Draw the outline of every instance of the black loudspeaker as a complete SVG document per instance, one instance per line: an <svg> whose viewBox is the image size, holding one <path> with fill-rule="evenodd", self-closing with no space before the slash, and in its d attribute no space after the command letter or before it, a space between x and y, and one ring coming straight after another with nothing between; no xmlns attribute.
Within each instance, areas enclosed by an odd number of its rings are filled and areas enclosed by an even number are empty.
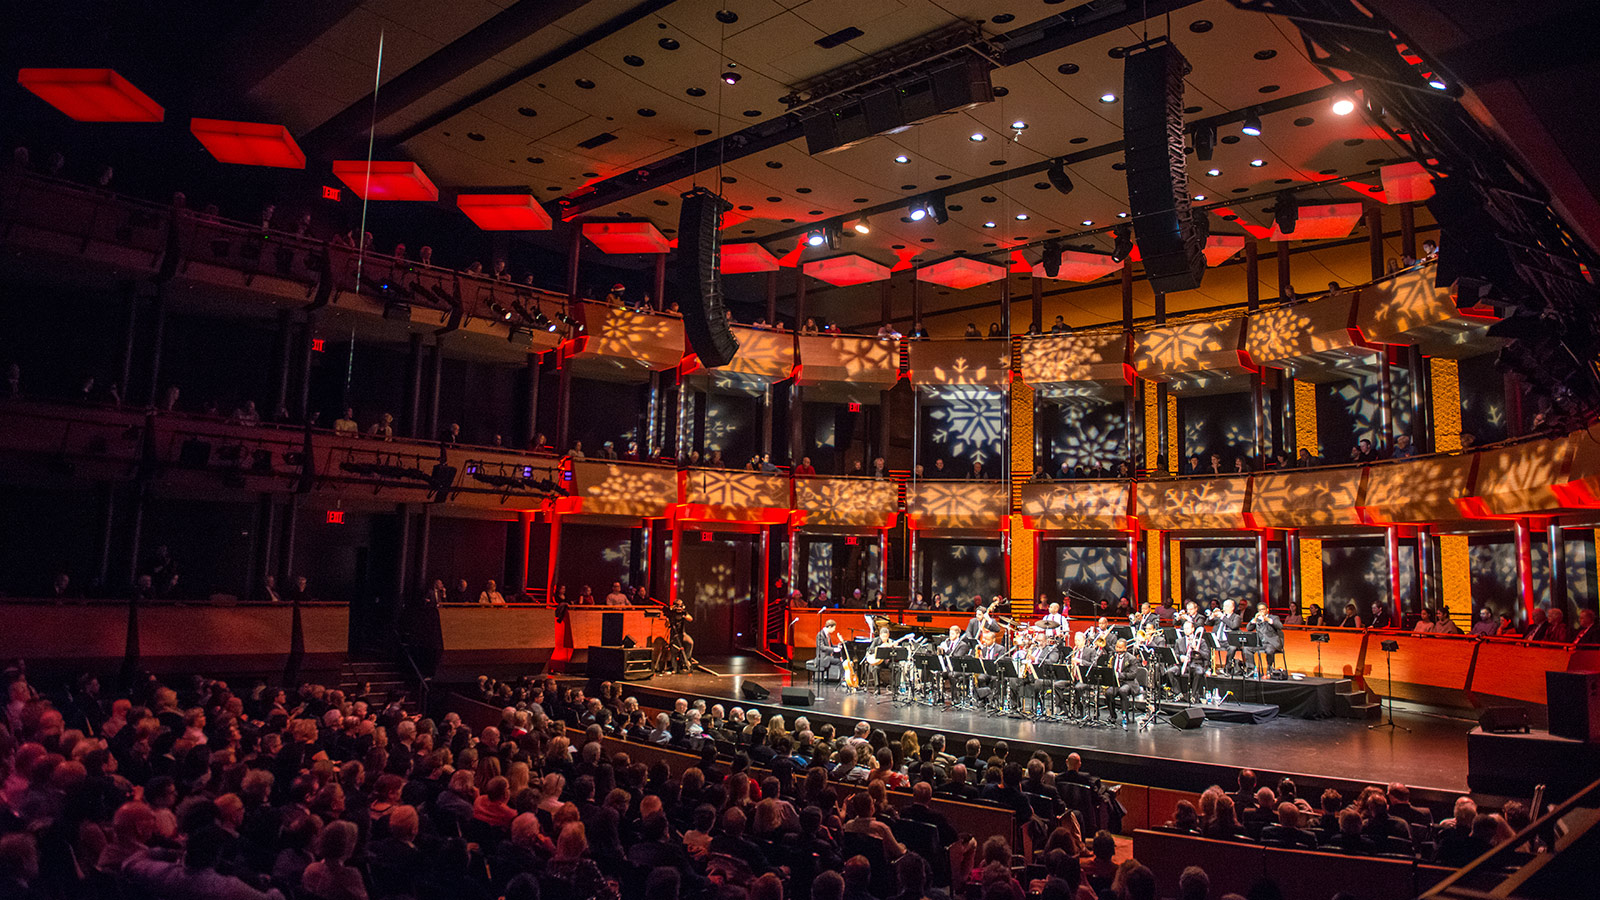
<svg viewBox="0 0 1600 900"><path fill-rule="evenodd" d="M743 699L749 701L764 701L770 698L770 692L765 688L759 684L751 681L741 681L740 693Z"/></svg>
<svg viewBox="0 0 1600 900"><path fill-rule="evenodd" d="M1175 727L1181 730L1199 729L1205 721L1205 714L1203 708L1197 707L1188 707L1172 715L1169 721Z"/></svg>
<svg viewBox="0 0 1600 900"><path fill-rule="evenodd" d="M795 687L784 687L781 691L781 701L783 706L797 706L810 707L814 704L815 694L811 689Z"/></svg>
<svg viewBox="0 0 1600 900"><path fill-rule="evenodd" d="M1546 672L1549 729L1550 735L1589 742L1600 742L1600 672L1586 671L1565 672L1550 671Z"/></svg>
<svg viewBox="0 0 1600 900"><path fill-rule="evenodd" d="M601 636L600 645L610 647L615 647L623 645L623 614L619 612L604 612L601 618Z"/></svg>
<svg viewBox="0 0 1600 900"><path fill-rule="evenodd" d="M457 471L455 467L441 463L433 466L429 480L429 488L432 493L446 493L454 483Z"/></svg>
<svg viewBox="0 0 1600 900"><path fill-rule="evenodd" d="M1202 239L1194 226L1187 185L1183 105L1184 79L1191 67L1174 45L1165 43L1126 55L1124 92L1125 172L1137 243L1148 279L1155 293L1163 294L1199 288L1205 269Z"/></svg>
<svg viewBox="0 0 1600 900"><path fill-rule="evenodd" d="M721 287L719 231L723 212L730 207L721 197L701 187L684 194L680 215L678 276L683 295L680 303L685 329L691 348L703 366L709 369L723 366L732 361L739 345L729 327Z"/></svg>
<svg viewBox="0 0 1600 900"><path fill-rule="evenodd" d="M1484 708L1480 714L1480 727L1485 733L1528 733L1530 729L1530 717L1527 709L1522 707L1502 706Z"/></svg>

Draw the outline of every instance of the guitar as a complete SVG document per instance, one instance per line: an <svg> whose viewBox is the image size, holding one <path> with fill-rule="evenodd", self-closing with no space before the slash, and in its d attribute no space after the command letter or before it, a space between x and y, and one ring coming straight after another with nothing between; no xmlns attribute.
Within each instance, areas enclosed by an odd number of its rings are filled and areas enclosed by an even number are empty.
<svg viewBox="0 0 1600 900"><path fill-rule="evenodd" d="M869 665L876 665L879 661L876 655L877 647L870 649L863 660ZM916 633L910 633L890 642L886 646L896 646L910 639L917 637Z"/></svg>
<svg viewBox="0 0 1600 900"><path fill-rule="evenodd" d="M844 653L843 656L841 682L845 687L853 689L859 689L861 685L859 677L856 671L855 666L848 653Z"/></svg>

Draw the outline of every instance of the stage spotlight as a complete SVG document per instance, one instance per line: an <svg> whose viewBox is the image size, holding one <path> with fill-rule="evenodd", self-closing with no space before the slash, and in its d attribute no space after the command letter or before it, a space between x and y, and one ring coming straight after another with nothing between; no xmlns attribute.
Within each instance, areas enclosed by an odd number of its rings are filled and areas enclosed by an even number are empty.
<svg viewBox="0 0 1600 900"><path fill-rule="evenodd" d="M1048 241L1044 245L1041 263L1044 274L1052 279L1058 276L1063 256L1063 245L1058 241Z"/></svg>
<svg viewBox="0 0 1600 900"><path fill-rule="evenodd" d="M1064 161L1058 158L1052 161L1047 172L1048 181L1057 191L1064 195L1070 194L1074 190L1074 185L1066 170Z"/></svg>
<svg viewBox="0 0 1600 900"><path fill-rule="evenodd" d="M1298 204L1293 195L1287 192L1279 193L1278 198L1274 207L1274 219L1279 231L1286 235L1292 234L1297 227L1298 213Z"/></svg>
<svg viewBox="0 0 1600 900"><path fill-rule="evenodd" d="M1265 166L1265 161L1262 159L1252 159L1249 164L1253 167L1259 168Z"/></svg>
<svg viewBox="0 0 1600 900"><path fill-rule="evenodd" d="M1114 244L1111 256L1114 262L1122 262L1130 255L1133 249L1133 241L1131 227L1127 225L1120 225L1114 231Z"/></svg>
<svg viewBox="0 0 1600 900"><path fill-rule="evenodd" d="M943 224L948 221L948 214L943 196L936 194L923 197L915 198L910 204L908 216L913 222L921 221L926 218L932 218L936 224Z"/></svg>
<svg viewBox="0 0 1600 900"><path fill-rule="evenodd" d="M1341 95L1333 99L1331 106L1331 110L1335 115L1342 116L1346 116L1352 113L1356 109L1356 104L1353 98L1347 95Z"/></svg>
<svg viewBox="0 0 1600 900"><path fill-rule="evenodd" d="M856 233L862 235L866 235L871 233L871 228L870 223L867 217L861 217L850 224L850 228Z"/></svg>
<svg viewBox="0 0 1600 900"><path fill-rule="evenodd" d="M1262 127L1261 120L1257 112L1252 110L1245 119L1241 128L1242 133L1249 136L1256 137L1260 136L1262 132Z"/></svg>
<svg viewBox="0 0 1600 900"><path fill-rule="evenodd" d="M1197 128L1193 136L1193 141L1197 159L1201 161L1210 161L1213 157L1215 145L1217 141L1217 128L1213 125L1204 125Z"/></svg>
<svg viewBox="0 0 1600 900"><path fill-rule="evenodd" d="M541 309L536 306L533 315L533 325L551 332L555 331L556 327L555 323L551 322Z"/></svg>
<svg viewBox="0 0 1600 900"><path fill-rule="evenodd" d="M735 85L741 80L742 76L736 72L726 72L721 77L724 82L729 85Z"/></svg>
<svg viewBox="0 0 1600 900"><path fill-rule="evenodd" d="M908 208L908 218L913 222L919 222L926 218L928 214L928 210L925 199L920 198L913 200Z"/></svg>
<svg viewBox="0 0 1600 900"><path fill-rule="evenodd" d="M815 229L808 233L806 241L809 247L820 247L826 243L826 235L823 229Z"/></svg>

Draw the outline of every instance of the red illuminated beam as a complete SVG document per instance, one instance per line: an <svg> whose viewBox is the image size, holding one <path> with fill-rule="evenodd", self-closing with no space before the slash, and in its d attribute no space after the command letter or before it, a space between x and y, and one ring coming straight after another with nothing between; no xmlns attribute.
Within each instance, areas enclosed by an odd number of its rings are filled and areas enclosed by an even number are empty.
<svg viewBox="0 0 1600 900"><path fill-rule="evenodd" d="M774 271L780 269L780 262L759 243L748 242L742 243L723 244L720 249L720 264L722 274L739 274Z"/></svg>
<svg viewBox="0 0 1600 900"><path fill-rule="evenodd" d="M529 194L460 194L457 199L458 208L482 230L536 231L551 230L552 218Z"/></svg>
<svg viewBox="0 0 1600 900"><path fill-rule="evenodd" d="M406 161L376 160L370 163L370 178L367 160L335 160L332 165L332 173L359 197L366 200L423 201L438 201L438 189L416 163Z"/></svg>
<svg viewBox="0 0 1600 900"><path fill-rule="evenodd" d="M74 120L88 122L159 122L164 120L164 109L112 69L72 68L24 68L19 71L18 83Z"/></svg>
<svg viewBox="0 0 1600 900"><path fill-rule="evenodd" d="M835 286L848 286L885 280L891 277L890 268L858 255L852 254L804 263L802 271L806 275Z"/></svg>
<svg viewBox="0 0 1600 900"><path fill-rule="evenodd" d="M957 289L967 289L996 281L1006 277L1007 271L1005 267L963 257L958 257L916 269L916 280Z"/></svg>
<svg viewBox="0 0 1600 900"><path fill-rule="evenodd" d="M1349 235L1363 215L1363 206L1359 203L1304 205L1299 207L1297 221L1293 233L1284 234L1275 223L1270 235L1271 241L1282 241L1343 238Z"/></svg>
<svg viewBox="0 0 1600 900"><path fill-rule="evenodd" d="M623 222L587 222L582 224L582 234L593 244L607 254L656 254L669 252L671 245L656 227L648 221L627 221Z"/></svg>
<svg viewBox="0 0 1600 900"><path fill-rule="evenodd" d="M306 167L306 158L286 127L278 125L199 118L192 118L191 131L213 157L223 163L302 169Z"/></svg>

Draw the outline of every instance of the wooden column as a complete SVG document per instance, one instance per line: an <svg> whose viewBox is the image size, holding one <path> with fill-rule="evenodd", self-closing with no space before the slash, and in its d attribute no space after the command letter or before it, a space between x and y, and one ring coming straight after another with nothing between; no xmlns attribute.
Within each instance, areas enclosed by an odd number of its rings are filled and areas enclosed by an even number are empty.
<svg viewBox="0 0 1600 900"><path fill-rule="evenodd" d="M166 282L159 282L156 287L152 308L154 322L152 333L149 369L149 386L147 407L156 408L162 398L159 383L162 356L164 351L164 335L166 319L166 305L165 300ZM129 385L123 385L124 396L131 399L132 393Z"/></svg>
<svg viewBox="0 0 1600 900"><path fill-rule="evenodd" d="M1378 431L1374 445L1376 450L1384 450L1392 446L1393 436L1393 418L1392 414L1393 398L1392 379L1387 345L1379 345L1376 354L1376 361L1379 384L1379 412Z"/></svg>
<svg viewBox="0 0 1600 900"><path fill-rule="evenodd" d="M655 255L653 277L653 283L650 307L656 310L663 310L667 308L667 303L664 295L666 283L667 254L660 253Z"/></svg>
<svg viewBox="0 0 1600 900"><path fill-rule="evenodd" d="M308 422L310 415L310 387L312 363L314 349L317 314L314 310L306 313L299 364L300 376L298 402L295 411L302 423Z"/></svg>
<svg viewBox="0 0 1600 900"><path fill-rule="evenodd" d="M1298 570L1300 554L1298 530L1287 530L1284 539L1285 552L1283 569L1285 585L1285 604L1290 615L1303 615L1300 596L1301 581Z"/></svg>
<svg viewBox="0 0 1600 900"><path fill-rule="evenodd" d="M1259 593L1258 600L1271 608L1271 600L1269 570L1269 551L1268 530L1261 530L1256 533L1255 539L1258 556ZM1248 615L1244 618L1249 619Z"/></svg>
<svg viewBox="0 0 1600 900"><path fill-rule="evenodd" d="M436 335L431 362L430 381L427 422L428 431L419 437L424 440L438 439L440 432L439 410L440 404L440 393L444 352L444 335Z"/></svg>
<svg viewBox="0 0 1600 900"><path fill-rule="evenodd" d="M278 410L288 408L291 362L293 358L293 339L294 329L292 312L286 309L279 311L277 319L277 329L275 345L275 361L277 365L277 376L273 404L269 410L261 410L263 419L275 415ZM126 372L123 384L124 395L127 390ZM412 335L413 342L420 340L420 335Z"/></svg>
<svg viewBox="0 0 1600 900"><path fill-rule="evenodd" d="M408 392L406 404L402 411L401 434L416 439L424 437L421 414L421 396L424 353L423 344L423 335L419 333L412 333L409 340L408 373Z"/></svg>
<svg viewBox="0 0 1600 900"><path fill-rule="evenodd" d="M1000 315L1001 334L1009 339L1012 333L1011 326L1011 291L1009 273L1001 282L1000 302L1001 306ZM1007 356L1009 357L1009 350Z"/></svg>
<svg viewBox="0 0 1600 900"><path fill-rule="evenodd" d="M1284 298L1291 286L1291 270L1289 248L1289 241L1278 241L1276 246L1278 281L1278 294L1280 301Z"/></svg>
<svg viewBox="0 0 1600 900"><path fill-rule="evenodd" d="M518 524L517 529L518 541L516 551L513 555L513 587L519 593L527 591L529 576L529 552L532 533L530 528L536 512L529 510L518 511Z"/></svg>
<svg viewBox="0 0 1600 900"><path fill-rule="evenodd" d="M1382 207L1376 203L1367 207L1365 215L1366 223L1369 234L1368 246L1369 252L1370 277L1374 280L1381 278L1385 273L1385 258L1383 240Z"/></svg>

